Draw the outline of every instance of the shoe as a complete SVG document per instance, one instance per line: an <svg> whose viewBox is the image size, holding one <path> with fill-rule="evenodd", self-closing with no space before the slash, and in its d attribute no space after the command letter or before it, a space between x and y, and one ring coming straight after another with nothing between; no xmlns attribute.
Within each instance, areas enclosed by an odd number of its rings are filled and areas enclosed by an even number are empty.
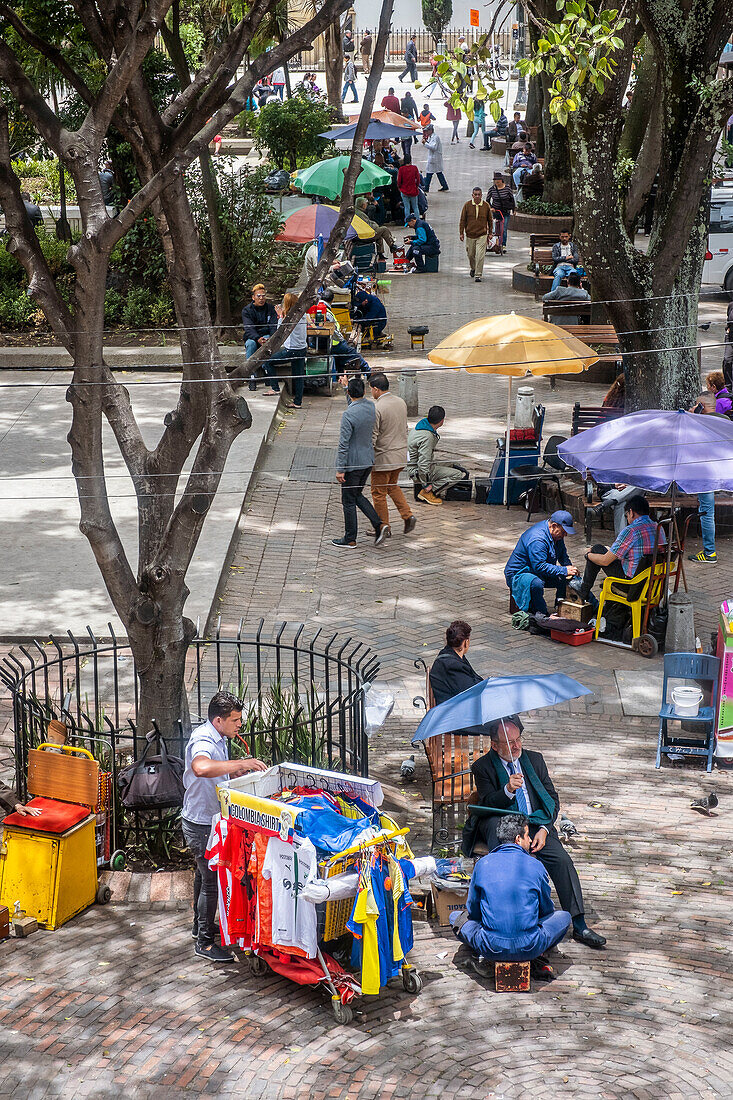
<svg viewBox="0 0 733 1100"><path fill-rule="evenodd" d="M375 545L381 545L387 538L391 537L391 529L389 524L382 524L379 529L375 534Z"/></svg>
<svg viewBox="0 0 733 1100"><path fill-rule="evenodd" d="M530 961L530 975L535 981L548 982L555 980L556 975L550 963L544 956L540 956Z"/></svg>
<svg viewBox="0 0 733 1100"><path fill-rule="evenodd" d="M335 539L331 540L332 544L335 546L351 548L356 548L356 542L347 541L346 537L341 539Z"/></svg>
<svg viewBox="0 0 733 1100"><path fill-rule="evenodd" d="M704 550L696 554L692 554L688 555L688 560L702 563L713 564L717 564L717 554L715 551L712 555L707 555Z"/></svg>
<svg viewBox="0 0 733 1100"><path fill-rule="evenodd" d="M231 963L235 961L235 957L230 951L215 944L211 944L206 946L202 946L197 943L194 950L196 955L209 961L215 963Z"/></svg>
<svg viewBox="0 0 733 1100"><path fill-rule="evenodd" d="M417 521L415 516L411 515L409 518L404 521L404 533L409 534L415 529Z"/></svg>
<svg viewBox="0 0 733 1100"><path fill-rule="evenodd" d="M578 576L574 576L567 581L567 588L576 594L580 598L583 603L588 598L583 589L582 579Z"/></svg>
<svg viewBox="0 0 733 1100"><path fill-rule="evenodd" d="M482 282L482 275L481 277L480 275L475 277L475 282L479 283Z"/></svg>
<svg viewBox="0 0 733 1100"><path fill-rule="evenodd" d="M423 489L418 495L418 499L426 503L433 505L441 505L444 503L442 499L429 490Z"/></svg>
<svg viewBox="0 0 733 1100"><path fill-rule="evenodd" d="M257 385L256 381L250 380L248 384L248 387L250 391L256 391L257 387Z"/></svg>
<svg viewBox="0 0 733 1100"><path fill-rule="evenodd" d="M503 255L507 254L507 249L506 247L502 247L502 253Z"/></svg>
<svg viewBox="0 0 733 1100"><path fill-rule="evenodd" d="M494 963L481 956L472 956L470 962L472 969L480 976L487 979L493 978L495 973L495 968Z"/></svg>
<svg viewBox="0 0 733 1100"><path fill-rule="evenodd" d="M449 187L442 187L438 189L441 192L447 192L450 190Z"/></svg>
<svg viewBox="0 0 733 1100"><path fill-rule="evenodd" d="M475 272L476 271L472 270L470 272L470 277L473 278L474 278L475 274Z"/></svg>
<svg viewBox="0 0 733 1100"><path fill-rule="evenodd" d="M573 930L573 939L587 946L597 949L603 948L607 942L605 938L595 932L587 927L582 931Z"/></svg>
<svg viewBox="0 0 733 1100"><path fill-rule="evenodd" d="M475 147L475 145L471 142L469 142L469 148L474 149Z"/></svg>

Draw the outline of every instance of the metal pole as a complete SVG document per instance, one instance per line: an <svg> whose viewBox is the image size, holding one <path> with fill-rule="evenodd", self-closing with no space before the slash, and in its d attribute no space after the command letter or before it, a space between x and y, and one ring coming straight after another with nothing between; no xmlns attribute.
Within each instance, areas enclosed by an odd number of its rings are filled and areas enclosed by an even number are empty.
<svg viewBox="0 0 733 1100"><path fill-rule="evenodd" d="M506 427L505 450L504 490L503 502L505 506L508 506L509 457L511 421L511 403L512 381L511 374L508 378L508 390L507 413Z"/></svg>
<svg viewBox="0 0 733 1100"><path fill-rule="evenodd" d="M525 57L525 35L526 31L525 14L524 6L522 0L518 0L516 7L516 16L518 29L517 48L516 58L518 62ZM518 79L517 95L514 105L514 110L520 109L527 106L527 90L525 77L520 73Z"/></svg>

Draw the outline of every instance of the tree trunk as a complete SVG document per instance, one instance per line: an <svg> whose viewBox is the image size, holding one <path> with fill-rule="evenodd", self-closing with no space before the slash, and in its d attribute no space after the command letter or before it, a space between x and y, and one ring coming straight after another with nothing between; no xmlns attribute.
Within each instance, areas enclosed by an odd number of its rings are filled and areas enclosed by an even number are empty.
<svg viewBox="0 0 733 1100"><path fill-rule="evenodd" d="M343 55L341 29L338 19L328 26L324 32L325 72L328 103L337 110L337 119L343 119L341 98L343 83Z"/></svg>
<svg viewBox="0 0 733 1100"><path fill-rule="evenodd" d="M542 113L542 128L545 163L545 181L543 200L547 202L573 205L573 193L569 139L566 127L553 123L549 108L549 79L544 73L542 79L544 94Z"/></svg>
<svg viewBox="0 0 733 1100"><path fill-rule="evenodd" d="M661 90L656 54L648 39L644 35L644 52L636 71L637 78L632 101L628 109L619 143L619 157L629 157L634 160L638 157L652 114L652 104L659 97Z"/></svg>
<svg viewBox="0 0 733 1100"><path fill-rule="evenodd" d="M206 205L210 232L215 283L215 308L216 312L215 323L219 332L231 323L231 306L229 293L227 264L219 214L218 189L216 185L210 152L206 151L199 159L202 175L202 189Z"/></svg>
<svg viewBox="0 0 733 1100"><path fill-rule="evenodd" d="M538 156L544 156L544 139L542 133L542 118L543 90L540 75L533 75L529 77L528 88L528 98L525 119L527 126L538 126Z"/></svg>

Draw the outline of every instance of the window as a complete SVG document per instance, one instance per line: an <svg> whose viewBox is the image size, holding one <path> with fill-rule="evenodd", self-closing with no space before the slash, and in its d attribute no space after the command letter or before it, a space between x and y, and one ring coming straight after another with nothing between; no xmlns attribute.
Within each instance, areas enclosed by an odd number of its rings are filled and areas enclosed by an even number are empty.
<svg viewBox="0 0 733 1100"><path fill-rule="evenodd" d="M710 225L709 230L711 234L716 233L733 233L733 201L729 202L717 203L711 205L710 212Z"/></svg>

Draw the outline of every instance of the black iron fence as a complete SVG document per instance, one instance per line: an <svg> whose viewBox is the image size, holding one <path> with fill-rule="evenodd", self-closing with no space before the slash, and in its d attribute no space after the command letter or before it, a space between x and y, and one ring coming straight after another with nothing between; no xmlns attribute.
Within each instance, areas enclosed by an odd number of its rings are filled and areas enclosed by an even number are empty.
<svg viewBox="0 0 733 1100"><path fill-rule="evenodd" d="M414 33L416 41L420 65L427 64L436 49L434 38L425 28L393 27L390 31L385 61L393 63L403 59L407 44ZM290 70L305 67L323 70L324 62L322 39L318 39L310 50L305 50L290 62ZM486 30L482 28L452 28L445 31L442 43L448 50L455 50L462 35L470 45ZM499 55L502 60L509 59L512 47L512 29L503 29L493 35L493 43L499 47ZM356 48L354 59L358 68L360 63L359 47L363 36L367 27L355 27L353 36ZM372 24L373 40L375 39L375 28Z"/></svg>
<svg viewBox="0 0 733 1100"><path fill-rule="evenodd" d="M219 689L234 691L244 702L242 734L250 751L270 763L288 760L367 776L368 772L368 742L365 725L365 689L380 669L377 655L367 645L342 634L307 633L304 624L281 623L269 631L261 619L254 633L247 633L241 621L235 637L222 637L219 624L212 638L196 637L191 644L187 665L187 685L191 723L179 721L175 730L162 730L169 753L183 757L190 727L205 719L210 697ZM17 789L25 799L28 751L46 740L49 721L56 719L66 726L68 744L88 749L112 777L113 790L117 792L117 771L141 756L149 730L138 729L139 681L129 642L117 638L110 623L108 636L98 639L89 627L85 636L54 637L18 647L0 663L0 680L12 694ZM149 818L142 814L126 812L117 804L111 849L124 848L132 833L137 841L149 831Z"/></svg>

